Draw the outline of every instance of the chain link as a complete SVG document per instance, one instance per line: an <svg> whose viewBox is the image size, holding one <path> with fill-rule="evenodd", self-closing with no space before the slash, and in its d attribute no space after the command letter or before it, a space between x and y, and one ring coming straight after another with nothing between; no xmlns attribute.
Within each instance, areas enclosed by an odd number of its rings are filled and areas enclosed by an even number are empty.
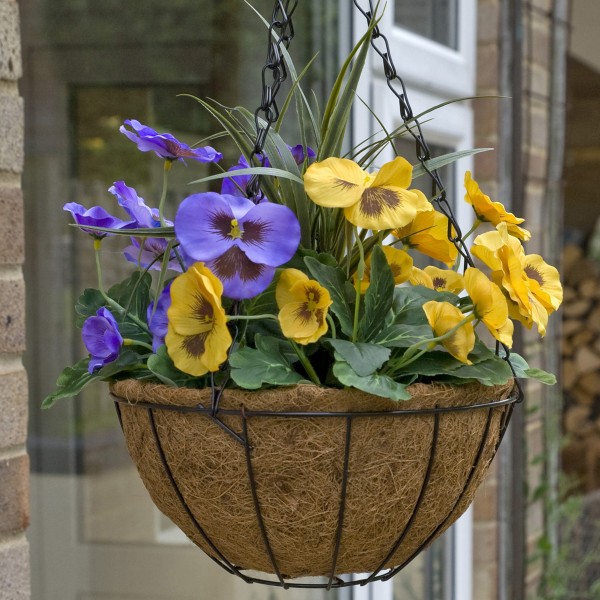
<svg viewBox="0 0 600 600"><path fill-rule="evenodd" d="M473 266L473 260L462 238L462 233L451 206L447 199L447 194L439 173L436 169L430 169L425 163L431 159L431 152L426 140L419 120L415 117L409 101L405 84L399 75L392 59L389 42L387 38L376 25L373 30L371 38L371 47L381 58L387 85L398 101L400 115L407 130L414 139L416 146L416 157L431 180L432 186L432 201L448 219L448 240L454 244L464 261L465 266ZM361 4L360 0L354 0L354 4L370 25L375 15L373 0L368 0L369 8L365 9Z"/></svg>
<svg viewBox="0 0 600 600"><path fill-rule="evenodd" d="M256 137L250 159L251 166L254 159L260 160L261 166L265 166L264 146L271 127L279 118L280 113L276 98L283 82L287 79L288 73L282 48L287 50L295 34L292 16L298 5L298 0L275 0L271 21L268 31L268 46L266 62L262 70L262 96L261 103L254 113L255 119ZM255 175L249 181L246 191L248 197L256 200L261 195L260 188L260 175Z"/></svg>

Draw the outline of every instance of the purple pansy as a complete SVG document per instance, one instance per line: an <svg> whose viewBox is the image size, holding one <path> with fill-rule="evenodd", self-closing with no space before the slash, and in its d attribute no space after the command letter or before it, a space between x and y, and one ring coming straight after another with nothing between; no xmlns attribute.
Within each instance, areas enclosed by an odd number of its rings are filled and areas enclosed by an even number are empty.
<svg viewBox="0 0 600 600"><path fill-rule="evenodd" d="M161 270L163 258L169 242L163 238L150 238L146 237L140 238L132 238L131 239L132 244L126 247L123 252L126 259L131 262L145 269L154 270ZM171 251L168 268L175 271L181 272L182 268L176 256L174 251Z"/></svg>
<svg viewBox="0 0 600 600"><path fill-rule="evenodd" d="M105 228L118 229L130 228L135 226L135 221L124 221L109 214L104 208L97 206L87 209L79 203L71 202L64 205L63 209L71 213L75 221L80 227L84 231L97 238L101 238L112 234L85 229L85 226L101 227Z"/></svg>
<svg viewBox="0 0 600 600"><path fill-rule="evenodd" d="M89 317L84 323L82 329L82 336L84 344L91 356L88 369L91 373L107 364L116 360L123 345L123 339L119 331L118 325L112 313L106 308L102 307L96 312L96 316Z"/></svg>
<svg viewBox="0 0 600 600"><path fill-rule="evenodd" d="M137 228L147 228L160 227L160 218L158 209L148 207L143 198L139 197L135 189L126 185L124 181L117 181L107 190L116 197L120 206L126 211L135 222ZM167 225L173 225L169 221Z"/></svg>
<svg viewBox="0 0 600 600"><path fill-rule="evenodd" d="M168 133L160 134L150 127L142 125L139 121L127 119L120 128L120 132L127 136L130 140L137 144L139 150L143 152L152 151L161 158L172 161L179 160L183 162L187 158L197 160L204 163L217 162L222 159L222 154L218 152L213 148L209 146L196 148L192 148L176 139L175 137ZM132 127L133 131L128 130L126 126Z"/></svg>
<svg viewBox="0 0 600 600"><path fill-rule="evenodd" d="M154 302L151 302L147 310L147 320L150 330L153 335L153 340L152 344L153 350L156 353L159 347L164 344L168 328L168 321L167 312L171 302L170 292L171 282L163 289L156 304L156 309L154 309Z"/></svg>
<svg viewBox="0 0 600 600"><path fill-rule="evenodd" d="M316 155L312 148L299 144L293 147L289 146L288 147L295 161L300 166L306 159L310 160L316 158Z"/></svg>
<svg viewBox="0 0 600 600"><path fill-rule="evenodd" d="M204 262L223 283L225 296L239 300L253 297L266 289L272 280L276 267L288 262L296 252L300 239L300 225L294 213L288 207L270 202L256 204L246 198L209 192L191 195L181 203L175 219L175 232L185 253L194 260Z"/></svg>

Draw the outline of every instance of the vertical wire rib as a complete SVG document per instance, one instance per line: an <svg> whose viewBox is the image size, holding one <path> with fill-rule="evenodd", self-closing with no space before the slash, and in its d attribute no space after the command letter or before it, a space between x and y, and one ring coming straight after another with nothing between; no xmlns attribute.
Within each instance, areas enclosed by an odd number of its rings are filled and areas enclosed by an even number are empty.
<svg viewBox="0 0 600 600"><path fill-rule="evenodd" d="M352 422L352 417L348 416L346 419L346 427L345 444L342 479L341 484L339 509L335 544L332 561L332 565L329 580L326 589L330 590L334 581L337 564L341 544L346 502L346 494L349 471L349 459L351 444Z"/></svg>
<svg viewBox="0 0 600 600"><path fill-rule="evenodd" d="M121 408L118 402L115 401L114 403L118 418L121 429L123 432L123 422Z"/></svg>
<svg viewBox="0 0 600 600"><path fill-rule="evenodd" d="M213 556L209 555L212 560L231 574L235 574L248 583L251 583L251 579L246 576L235 566L231 563L215 545L206 533L193 514L190 508L186 502L176 482L173 474L167 460L158 432L154 416L154 410L151 408L146 408L151 429L157 450L164 470L178 499L195 528L215 554L219 557L220 561Z"/></svg>
<svg viewBox="0 0 600 600"><path fill-rule="evenodd" d="M264 521L258 496L254 474L251 455L251 448L248 434L247 417L243 406L242 408L243 436L245 440L245 449L247 469L248 476L256 515L264 545L273 569L281 585L284 589L288 589L289 586L282 576L278 566L269 540Z"/></svg>
<svg viewBox="0 0 600 600"><path fill-rule="evenodd" d="M454 512L464 497L469 488L481 459L488 440L494 409L493 407L488 410L488 414L485 428L481 439L476 457L466 482L456 501L447 516L436 528L416 551L401 565L391 570L383 579L385 581L391 578L410 563L436 536L440 530L445 527Z"/></svg>
<svg viewBox="0 0 600 600"><path fill-rule="evenodd" d="M365 580L360 584L363 585L373 582L386 564L395 554L411 529L427 491L437 451L439 429L440 413L434 414L434 428L433 428L429 460L419 495L416 502L411 515L404 529L391 549L374 572Z"/></svg>

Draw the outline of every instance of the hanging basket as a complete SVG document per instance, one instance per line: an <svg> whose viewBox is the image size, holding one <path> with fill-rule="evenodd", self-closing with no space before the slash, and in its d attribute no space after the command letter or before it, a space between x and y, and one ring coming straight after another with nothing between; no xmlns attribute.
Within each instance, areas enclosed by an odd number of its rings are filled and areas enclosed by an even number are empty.
<svg viewBox="0 0 600 600"><path fill-rule="evenodd" d="M447 529L467 509L496 452L517 399L512 383L491 388L476 384L457 386L416 384L411 386L412 400L400 404L355 390L328 389L309 385L258 391L226 390L216 411L211 408L211 390L177 389L130 379L110 384L130 454L155 504L196 544L224 568L246 580L288 587L339 587L390 578ZM289 582L301 576L326 576L325 584ZM251 578L248 569L276 574L275 579ZM349 573L371 573L358 582L340 576Z"/></svg>

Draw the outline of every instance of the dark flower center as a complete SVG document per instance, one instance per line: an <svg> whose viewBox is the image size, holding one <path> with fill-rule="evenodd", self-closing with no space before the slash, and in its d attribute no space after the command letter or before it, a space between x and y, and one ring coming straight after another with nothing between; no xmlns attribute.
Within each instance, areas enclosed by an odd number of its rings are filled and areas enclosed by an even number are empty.
<svg viewBox="0 0 600 600"><path fill-rule="evenodd" d="M386 207L393 210L397 208L400 204L400 200L396 193L391 190L384 188L374 187L376 188L368 188L363 192L360 205L360 210L364 215L372 217L378 217L382 215Z"/></svg>
<svg viewBox="0 0 600 600"><path fill-rule="evenodd" d="M253 262L245 255L243 251L236 246L233 246L213 262L211 268L216 277L220 279L233 279L237 274L243 282L254 281L260 277L264 270L264 266Z"/></svg>
<svg viewBox="0 0 600 600"><path fill-rule="evenodd" d="M526 275L540 284L540 286L543 286L544 282L543 276L538 269L532 266L527 266L524 270Z"/></svg>

